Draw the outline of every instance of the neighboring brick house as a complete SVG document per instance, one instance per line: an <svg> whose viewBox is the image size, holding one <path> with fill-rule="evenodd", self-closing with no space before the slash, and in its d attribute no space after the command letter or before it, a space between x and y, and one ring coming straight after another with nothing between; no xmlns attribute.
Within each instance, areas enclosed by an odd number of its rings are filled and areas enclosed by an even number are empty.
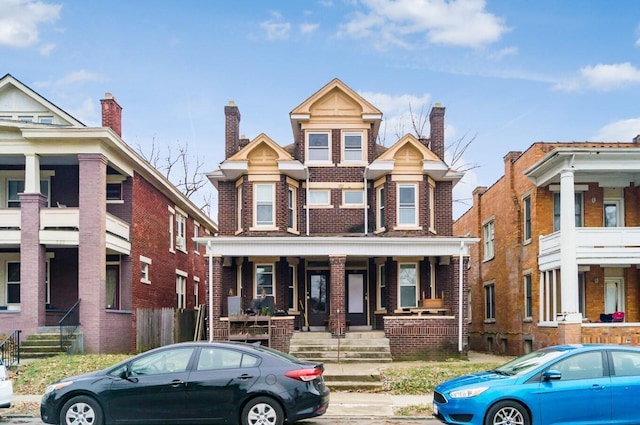
<svg viewBox="0 0 640 425"><path fill-rule="evenodd" d="M471 349L513 355L517 355L546 346L561 343L602 342L640 345L640 195L638 184L640 169L640 147L637 137L633 143L535 143L524 152L510 152L504 157L505 175L490 187L475 188L473 206L453 224L454 233L480 237L482 242L472 248L469 275L471 294L469 333Z"/></svg>
<svg viewBox="0 0 640 425"><path fill-rule="evenodd" d="M140 308L176 307L190 309L205 299L205 273L204 250L199 248L191 239L216 233L216 225L154 168L121 139L121 108L113 97L108 95L101 101L103 127L89 128L8 74L0 79L0 334L21 330L24 337L50 326L58 326L59 321L78 301L80 327L86 352L126 352L136 349L136 311Z"/></svg>
<svg viewBox="0 0 640 425"><path fill-rule="evenodd" d="M200 243L207 244L211 279L210 338L226 339L227 296L241 295L242 309L249 308L252 300L263 294L274 297L275 309L286 315L276 322L277 348L286 351L293 332L308 325L311 331L329 330L336 338L352 330L384 329L391 342L393 357L440 356L460 353L467 332L459 316L459 288L466 283L466 267L459 266L475 239L452 237L452 188L463 175L450 169L444 161L444 108L437 104L430 113L431 138L420 140L408 134L387 149L377 143L382 113L338 79L334 79L290 112L294 143L283 148L263 133L250 141L240 136L240 111L233 103L226 107L225 160L208 176L219 192L219 237L198 239Z"/></svg>

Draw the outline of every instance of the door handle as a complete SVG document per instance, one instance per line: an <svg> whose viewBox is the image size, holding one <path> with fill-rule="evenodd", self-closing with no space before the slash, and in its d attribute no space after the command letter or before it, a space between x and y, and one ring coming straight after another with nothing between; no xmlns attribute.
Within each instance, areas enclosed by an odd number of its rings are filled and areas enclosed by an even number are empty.
<svg viewBox="0 0 640 425"><path fill-rule="evenodd" d="M185 383L184 381L180 380L175 380L171 381L170 385L175 388L179 387L180 385L184 385Z"/></svg>
<svg viewBox="0 0 640 425"><path fill-rule="evenodd" d="M253 377L253 376L248 374L244 374L238 377L238 379L242 380L246 380L254 378Z"/></svg>

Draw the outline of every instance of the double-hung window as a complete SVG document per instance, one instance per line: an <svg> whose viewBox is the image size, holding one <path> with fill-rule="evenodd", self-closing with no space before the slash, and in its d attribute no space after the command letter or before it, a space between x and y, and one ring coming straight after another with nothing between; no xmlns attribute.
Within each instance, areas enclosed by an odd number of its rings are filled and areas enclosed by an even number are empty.
<svg viewBox="0 0 640 425"><path fill-rule="evenodd" d="M524 224L523 233L523 238L525 243L531 241L532 233L531 235L532 230L531 225L532 225L531 218L531 199L529 195L523 199L523 226Z"/></svg>
<svg viewBox="0 0 640 425"><path fill-rule="evenodd" d="M574 199L575 205L575 209L574 213L575 219L575 227L582 227L583 219L583 210L582 206L583 202L583 197L581 192L577 192ZM554 232L560 230L560 192L554 192L553 202L554 214Z"/></svg>
<svg viewBox="0 0 640 425"><path fill-rule="evenodd" d="M385 188L386 187L382 186L377 189L377 200L376 198L377 206L377 230L381 230L385 228Z"/></svg>
<svg viewBox="0 0 640 425"><path fill-rule="evenodd" d="M275 219L274 216L274 192L275 184L255 184L254 188L255 208L255 223L256 227L273 227Z"/></svg>
<svg viewBox="0 0 640 425"><path fill-rule="evenodd" d="M187 219L185 215L177 211L176 216L176 248L182 250L182 251L186 250L186 223Z"/></svg>
<svg viewBox="0 0 640 425"><path fill-rule="evenodd" d="M264 294L266 296L274 296L274 264L256 264L256 284L255 286L256 292L254 297L256 298L260 297Z"/></svg>
<svg viewBox="0 0 640 425"><path fill-rule="evenodd" d="M297 311L297 284L296 265L291 263L288 267L288 290L287 295L288 293L287 306L289 311Z"/></svg>
<svg viewBox="0 0 640 425"><path fill-rule="evenodd" d="M292 186L288 186L288 228L296 231L297 223L297 219L296 221L297 216L296 212L297 208L297 189Z"/></svg>
<svg viewBox="0 0 640 425"><path fill-rule="evenodd" d="M377 271L377 303L376 307L379 311L386 308L386 264L378 264Z"/></svg>
<svg viewBox="0 0 640 425"><path fill-rule="evenodd" d="M489 260L494 258L494 221L492 220L484 224L483 229L483 235L484 257L483 255L484 260Z"/></svg>
<svg viewBox="0 0 640 425"><path fill-rule="evenodd" d="M307 161L329 162L331 160L330 137L330 132L307 132Z"/></svg>
<svg viewBox="0 0 640 425"><path fill-rule="evenodd" d="M363 136L361 132L344 132L343 135L343 156L342 160L346 162L359 162L363 161Z"/></svg>
<svg viewBox="0 0 640 425"><path fill-rule="evenodd" d="M7 304L20 304L20 262L6 262L7 276Z"/></svg>
<svg viewBox="0 0 640 425"><path fill-rule="evenodd" d="M7 208L20 208L20 203L19 194L24 192L25 188L25 184L24 179L8 179L7 182ZM47 179L45 180L40 180L40 193L47 198L47 205L49 202L49 180Z"/></svg>
<svg viewBox="0 0 640 425"><path fill-rule="evenodd" d="M532 293L532 274L526 274L523 281L524 283L524 297L525 295L524 304L524 308L525 318L531 318L533 310Z"/></svg>
<svg viewBox="0 0 640 425"><path fill-rule="evenodd" d="M417 284L418 280L417 267L417 263L399 263L399 304L400 308L409 308L417 306Z"/></svg>
<svg viewBox="0 0 640 425"><path fill-rule="evenodd" d="M495 285L494 281L484 284L485 296L485 320L495 320L496 316L495 315Z"/></svg>
<svg viewBox="0 0 640 425"><path fill-rule="evenodd" d="M416 197L417 188L415 184L400 184L398 187L398 226L417 226L417 195Z"/></svg>
<svg viewBox="0 0 640 425"><path fill-rule="evenodd" d="M187 283L186 285L188 274L180 270L176 270L176 290L177 308L182 309L186 308L186 289Z"/></svg>

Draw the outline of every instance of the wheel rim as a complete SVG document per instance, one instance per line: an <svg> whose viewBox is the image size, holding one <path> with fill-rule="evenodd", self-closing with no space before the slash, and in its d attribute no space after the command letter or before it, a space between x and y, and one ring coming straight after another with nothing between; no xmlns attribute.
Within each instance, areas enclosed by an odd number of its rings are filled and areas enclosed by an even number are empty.
<svg viewBox="0 0 640 425"><path fill-rule="evenodd" d="M85 403L76 403L71 406L67 411L65 417L67 425L78 425L95 424L95 412L89 404Z"/></svg>
<svg viewBox="0 0 640 425"><path fill-rule="evenodd" d="M494 417L493 425L524 425L524 418L522 414L519 409L512 407L504 407L497 411Z"/></svg>
<svg viewBox="0 0 640 425"><path fill-rule="evenodd" d="M276 424L277 422L277 413L273 407L267 403L258 403L249 410L247 418L249 424L255 425Z"/></svg>

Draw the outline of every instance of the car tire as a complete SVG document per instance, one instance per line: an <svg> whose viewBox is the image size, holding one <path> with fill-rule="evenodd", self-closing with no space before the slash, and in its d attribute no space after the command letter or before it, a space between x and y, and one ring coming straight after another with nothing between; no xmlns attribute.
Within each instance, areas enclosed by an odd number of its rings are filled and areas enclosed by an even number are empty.
<svg viewBox="0 0 640 425"><path fill-rule="evenodd" d="M101 407L94 398L87 396L77 396L68 400L63 406L60 412L60 425L103 425L103 415Z"/></svg>
<svg viewBox="0 0 640 425"><path fill-rule="evenodd" d="M492 406L488 411L483 425L513 424L511 425L531 425L531 419L528 411L523 405L515 401L501 401Z"/></svg>
<svg viewBox="0 0 640 425"><path fill-rule="evenodd" d="M249 401L242 410L241 417L241 421L242 425L284 425L284 413L282 408L278 402L272 398L268 397L258 397Z"/></svg>

